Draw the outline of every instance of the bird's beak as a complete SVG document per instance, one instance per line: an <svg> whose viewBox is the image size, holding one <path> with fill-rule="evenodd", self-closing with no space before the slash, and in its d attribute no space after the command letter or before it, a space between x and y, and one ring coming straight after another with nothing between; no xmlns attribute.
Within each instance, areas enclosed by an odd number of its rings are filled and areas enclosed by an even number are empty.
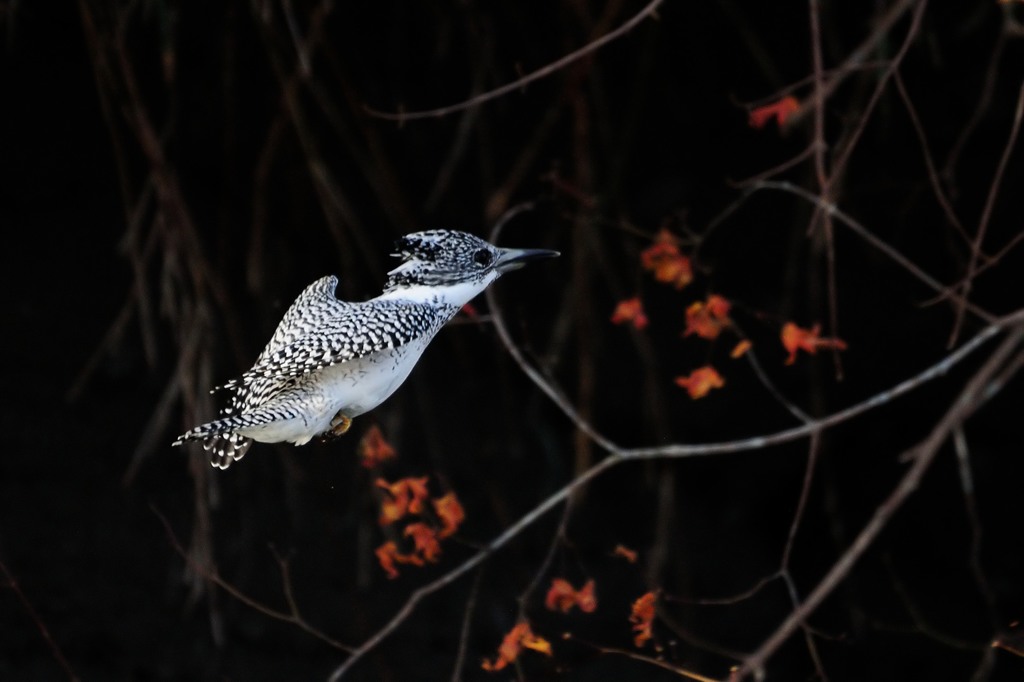
<svg viewBox="0 0 1024 682"><path fill-rule="evenodd" d="M499 272L503 273L520 268L529 262L542 259L558 257L561 254L557 251L544 249L501 249L495 267Z"/></svg>

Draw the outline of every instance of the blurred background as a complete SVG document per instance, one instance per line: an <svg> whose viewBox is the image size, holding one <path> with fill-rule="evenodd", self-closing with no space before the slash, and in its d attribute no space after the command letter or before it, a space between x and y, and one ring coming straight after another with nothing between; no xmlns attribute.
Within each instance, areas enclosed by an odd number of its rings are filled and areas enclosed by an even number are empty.
<svg viewBox="0 0 1024 682"><path fill-rule="evenodd" d="M305 623L344 647L358 647L394 615L414 589L446 573L605 455L526 377L498 340L483 297L438 336L404 387L339 440L299 447L258 444L228 472L213 471L201 452L169 447L175 436L216 413L218 397L207 392L250 367L293 297L319 276L337 274L341 299L363 300L381 292L396 237L419 229L454 228L485 236L507 211L530 204L504 224L500 245L559 249L563 256L509 275L494 285L502 316L525 355L603 435L624 447L728 441L799 425L779 396L818 418L876 394L936 363L985 326L858 235L768 178L828 197L861 225L946 286L975 271L969 300L994 316L1023 306L1024 151L1014 134L1024 73L1024 8L1019 2L713 3L567 0L563 2L180 2L153 0L46 3L0 0L0 213L5 324L0 507L0 680L326 680L349 654L266 610L288 612L291 594ZM907 469L899 454L927 436L984 358L982 353L922 389L824 433L811 457L807 442L712 457L627 463L594 480L470 573L426 600L345 679L676 679L680 676L624 650L719 679L767 638L836 561ZM768 664L769 679L1020 679L1024 665L1014 623L1023 616L1021 387L1018 376L966 424L960 458L948 444L920 486L837 590ZM373 553L394 531L379 526L379 477L429 476L432 495L456 492L467 518L436 564L404 567L389 581ZM636 18L636 26L604 47L498 98L442 115L404 116L454 104L517 80ZM693 281L681 289L655 281L640 259L664 229L693 266ZM501 673L480 669L521 616L554 645L553 657L530 651ZM714 342L684 335L686 307L715 293L730 300L735 328ZM544 609L544 591L557 576L597 584L598 610L564 615ZM848 350L805 355L789 366L778 333L787 320L844 340ZM636 648L628 617L633 599L659 590L653 641ZM378 426L399 456L371 471L359 465L358 443L371 426ZM673 380L710 363L726 385L695 401ZM612 324L617 302L641 299L650 325ZM750 114L792 96L795 113L754 126ZM750 358L730 359L737 329L753 342ZM828 98L816 108L814 44ZM638 552L635 563L613 553L619 544Z"/></svg>

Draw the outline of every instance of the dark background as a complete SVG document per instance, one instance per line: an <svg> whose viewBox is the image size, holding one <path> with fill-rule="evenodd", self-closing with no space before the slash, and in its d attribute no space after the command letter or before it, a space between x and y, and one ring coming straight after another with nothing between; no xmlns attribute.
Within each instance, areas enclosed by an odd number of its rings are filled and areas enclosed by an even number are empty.
<svg viewBox="0 0 1024 682"><path fill-rule="evenodd" d="M169 448L174 436L214 413L207 390L248 368L293 296L318 276L339 274L341 298L364 299L379 293L397 235L444 226L485 235L504 210L529 200L535 206L506 225L502 244L560 249L564 257L507 276L495 288L516 342L601 432L624 446L712 442L775 432L796 423L745 363L727 359L733 340L681 339L685 307L713 292L726 296L774 386L801 408L819 417L885 390L946 356L955 309L855 234L835 226L835 298L830 302L825 241L810 204L782 191L750 191L742 181L800 154L812 140L813 118L755 131L748 110L792 91L805 104L811 95L811 35L807 3L667 2L629 34L563 70L492 102L444 117L394 123L369 114L440 107L512 81L605 34L643 9L639 2L83 2L0 2L0 213L5 327L0 500L0 680L226 680L325 679L347 654L242 603L194 571L174 545L267 608L287 609L277 556L285 559L303 620L349 646L361 644L398 610L412 590L452 568L604 455L518 370L488 323L485 301L439 335L404 388L339 441L296 448L258 444L228 472L213 472L201 454ZM459 660L464 679L679 679L674 673L601 647L635 651L719 679L793 610L782 580L738 598L779 569L808 466L807 443L736 454L624 464L581 490L569 513L551 512L472 573L430 597L352 671L351 679L450 679ZM1024 615L1021 434L1024 387L1017 377L965 425L975 494L967 498L952 446L947 445L915 494L810 622L818 664L797 634L769 661L768 679L1021 679L1024 659L989 645ZM863 122L863 133L834 193L839 206L942 283L961 279L1009 135L1024 73L1020 3L956 2L929 5L899 70L924 140L892 81L866 119L869 99L912 24L907 10L824 104L827 162ZM906 397L826 432L786 568L799 595L806 594L847 547L908 466L898 456L926 436L981 361L980 356ZM387 580L372 552L384 540L372 481L429 474L433 493L457 492L468 518L439 563ZM833 69L870 36L890 4L821 3L823 64ZM1018 141L993 204L982 248L996 254L1024 230L1024 157ZM1024 305L1024 248L1007 251L973 282L972 301L996 315ZM785 320L828 326L832 303L844 341L841 382L828 352L786 366L777 333ZM641 269L639 255L662 226L679 235L698 272L682 292L659 284ZM556 655L522 654L521 666L494 674L481 671L521 608ZM554 576L598 585L599 609L591 616L546 613L542 594ZM632 646L629 604L647 590L662 590L655 646ZM400 457L376 473L359 467L355 446L371 423L381 427ZM710 361L726 378L726 387L694 402L672 380ZM617 300L642 297L652 324L641 333L608 321ZM951 225L928 181L927 155L968 237ZM806 158L777 176L817 193L813 163ZM639 551L636 565L610 555L619 543ZM959 342L985 326L968 313Z"/></svg>

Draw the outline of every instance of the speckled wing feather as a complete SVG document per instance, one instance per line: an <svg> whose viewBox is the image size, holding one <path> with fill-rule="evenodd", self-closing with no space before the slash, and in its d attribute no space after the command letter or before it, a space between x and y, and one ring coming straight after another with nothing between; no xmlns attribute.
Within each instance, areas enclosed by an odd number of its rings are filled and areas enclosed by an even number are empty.
<svg viewBox="0 0 1024 682"><path fill-rule="evenodd" d="M264 352L255 365L238 379L259 404L297 379L331 366L402 346L426 334L432 334L450 318L453 311L447 307L399 300L385 300L368 302L343 308L290 342Z"/></svg>
<svg viewBox="0 0 1024 682"><path fill-rule="evenodd" d="M287 310L269 342L251 369L221 387L232 395L221 412L221 417L229 417L248 412L270 400L301 378L330 366L401 346L427 333L433 333L448 320L455 311L451 306L439 306L402 300L378 300L356 304L343 302L336 298L337 277L327 276L309 285Z"/></svg>
<svg viewBox="0 0 1024 682"><path fill-rule="evenodd" d="M231 394L218 419L197 427L182 435L175 443L201 439L215 466L222 468L244 455L253 441L234 432L239 429L289 417L275 399L296 385L301 379L327 367L404 345L424 334L433 333L448 320L456 310L450 306L438 306L401 300L374 301L356 304L339 301L334 294L338 280L331 275L316 281L305 289L286 312L271 339L250 370L215 390L225 390Z"/></svg>
<svg viewBox="0 0 1024 682"><path fill-rule="evenodd" d="M338 283L337 276L326 276L308 285L287 310L278 325L271 339L256 361L257 366L276 351L325 326L330 319L342 316L349 309L355 308L354 304L341 301L335 295Z"/></svg>
<svg viewBox="0 0 1024 682"><path fill-rule="evenodd" d="M337 299L335 293L338 283L337 276L325 276L306 287L284 314L271 339L256 361L257 366L279 349L293 343L296 339L312 332L332 317L341 315L353 305ZM218 415L223 419L238 415L256 404L246 382L241 378L235 378L223 385L214 388L212 392L225 391L230 394L227 402ZM251 444L250 440L232 433L233 439L230 444L220 443L214 438L205 444L207 450L216 451L224 449L244 452ZM242 457L238 453L235 458Z"/></svg>

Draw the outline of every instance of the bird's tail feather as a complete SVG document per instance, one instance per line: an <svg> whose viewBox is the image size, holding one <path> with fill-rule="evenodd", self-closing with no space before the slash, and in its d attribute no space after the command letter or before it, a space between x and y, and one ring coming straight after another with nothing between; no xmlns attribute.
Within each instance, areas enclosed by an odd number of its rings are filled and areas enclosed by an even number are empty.
<svg viewBox="0 0 1024 682"><path fill-rule="evenodd" d="M234 430L241 426L236 418L224 418L198 426L181 435L173 442L172 446L178 446L188 441L198 440L202 442L203 447L210 455L212 466L221 469L227 469L232 462L241 459L252 444L252 439L241 435Z"/></svg>
<svg viewBox="0 0 1024 682"><path fill-rule="evenodd" d="M220 434L203 439L203 449L209 452L212 466L224 470L233 462L242 458L252 444L253 440L233 432L226 434Z"/></svg>
<svg viewBox="0 0 1024 682"><path fill-rule="evenodd" d="M226 469L232 461L240 459L252 444L252 438L242 435L237 431L249 428L258 427L294 417L294 412L290 411L287 405L287 399L281 397L250 411L223 417L196 427L179 436L172 444L176 446L191 440L199 440L203 442L204 449L211 453L211 462L216 468Z"/></svg>

